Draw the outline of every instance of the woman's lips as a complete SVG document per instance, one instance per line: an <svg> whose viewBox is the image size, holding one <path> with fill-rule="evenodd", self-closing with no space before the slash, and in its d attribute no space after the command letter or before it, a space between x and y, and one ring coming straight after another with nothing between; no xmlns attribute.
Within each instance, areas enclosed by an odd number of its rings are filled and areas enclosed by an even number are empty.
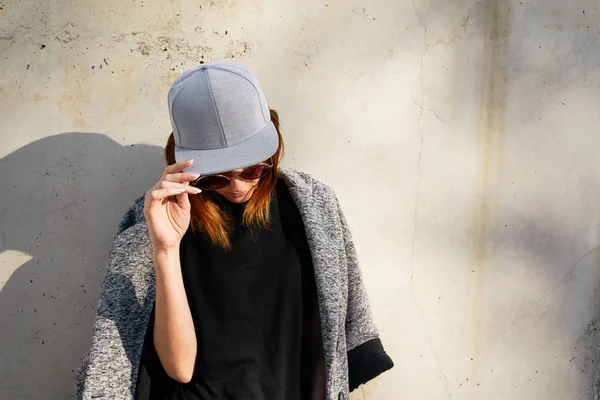
<svg viewBox="0 0 600 400"><path fill-rule="evenodd" d="M235 193L231 193L231 196L235 198L242 198L246 196L247 192L233 192Z"/></svg>

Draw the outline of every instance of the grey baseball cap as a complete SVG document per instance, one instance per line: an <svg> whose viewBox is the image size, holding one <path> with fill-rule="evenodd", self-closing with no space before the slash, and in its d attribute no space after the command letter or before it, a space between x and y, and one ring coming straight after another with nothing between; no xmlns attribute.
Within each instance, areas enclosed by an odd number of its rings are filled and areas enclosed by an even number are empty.
<svg viewBox="0 0 600 400"><path fill-rule="evenodd" d="M185 171L198 173L203 175L224 172L253 165L268 159L276 152L279 143L277 132L270 118L270 112L265 96L255 75L245 66L229 61L212 61L197 66L183 72L173 83L168 93L168 103L175 144L175 158L177 162L193 158L195 162Z"/></svg>

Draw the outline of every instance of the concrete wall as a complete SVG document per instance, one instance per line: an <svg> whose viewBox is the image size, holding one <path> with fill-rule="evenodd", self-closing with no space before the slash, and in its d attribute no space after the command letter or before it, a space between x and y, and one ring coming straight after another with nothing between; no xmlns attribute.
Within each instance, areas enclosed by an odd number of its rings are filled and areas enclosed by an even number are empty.
<svg viewBox="0 0 600 400"><path fill-rule="evenodd" d="M278 1L209 0L197 1L46 1L0 0L0 399L72 399L74 371L89 341L106 256L118 219L133 199L154 184L163 167L162 149L170 129L165 95L171 82L185 69L202 60L231 58L249 65L261 79L271 106L280 111L287 148L286 163L315 175L336 189L351 224L381 336L397 367L354 393L353 399L597 399L600 313L600 134L600 5L597 0L534 0Z"/></svg>

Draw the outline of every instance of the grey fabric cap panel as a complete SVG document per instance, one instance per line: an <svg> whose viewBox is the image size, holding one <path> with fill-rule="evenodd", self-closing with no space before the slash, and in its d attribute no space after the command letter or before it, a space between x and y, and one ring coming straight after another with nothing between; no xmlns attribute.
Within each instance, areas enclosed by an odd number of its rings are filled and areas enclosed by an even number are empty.
<svg viewBox="0 0 600 400"><path fill-rule="evenodd" d="M171 123L173 130L176 148L175 157L177 162L194 157L194 165L186 170L204 174L222 172L244 167L268 159L278 148L278 135L270 119L269 108L258 80L248 68L230 61L214 61L199 65L184 72L172 85L168 94L168 101Z"/></svg>

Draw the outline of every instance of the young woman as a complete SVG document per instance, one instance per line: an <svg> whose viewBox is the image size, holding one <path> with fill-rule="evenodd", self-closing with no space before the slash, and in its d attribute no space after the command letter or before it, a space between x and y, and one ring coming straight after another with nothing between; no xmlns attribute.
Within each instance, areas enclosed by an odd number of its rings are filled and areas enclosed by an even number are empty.
<svg viewBox="0 0 600 400"><path fill-rule="evenodd" d="M171 86L168 98L173 131L166 146L167 167L156 185L137 200L122 219L110 252L90 348L77 374L77 399L286 399L347 399L350 391L394 366L381 344L368 302L350 232L333 190L306 174L279 165L284 151L277 112L270 110L258 81L248 68L233 62L218 61L202 64L183 73Z"/></svg>

